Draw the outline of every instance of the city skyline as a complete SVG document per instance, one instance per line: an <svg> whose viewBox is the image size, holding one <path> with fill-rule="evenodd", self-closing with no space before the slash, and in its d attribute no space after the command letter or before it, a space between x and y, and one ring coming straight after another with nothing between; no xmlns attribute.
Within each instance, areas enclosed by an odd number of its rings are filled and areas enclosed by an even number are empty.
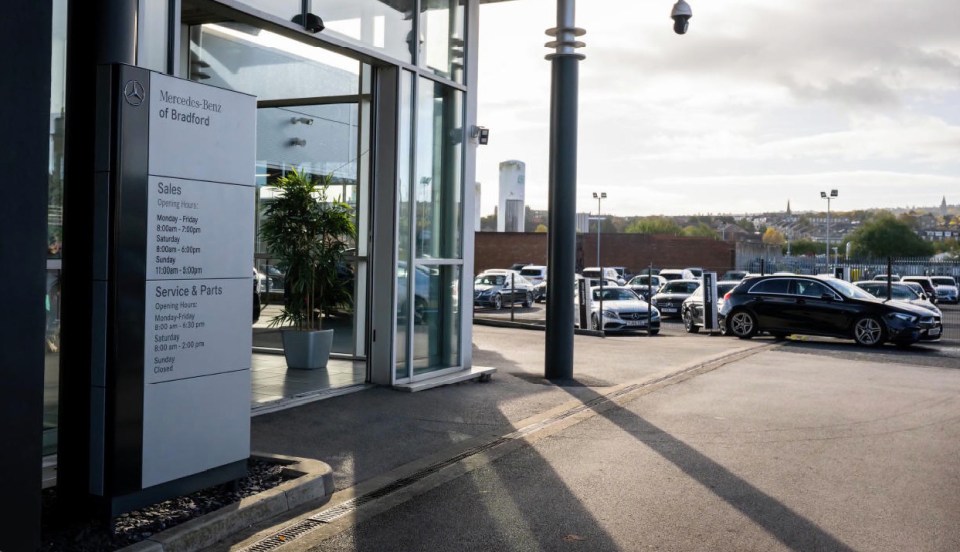
<svg viewBox="0 0 960 552"><path fill-rule="evenodd" d="M735 218L756 216L769 214L786 213L786 204L781 210L774 209L762 211L746 212L687 212L671 214L623 214L615 213L611 215L620 218L633 218L662 216L674 218L687 217L735 217ZM929 211L935 214L940 210L940 203L936 205L912 205L896 207L867 207L855 209L836 209L831 207L832 214L868 211L888 211L894 213L916 211ZM791 213L795 215L816 214L826 213L826 205L821 209L814 209L800 210L791 208ZM526 205L533 213L546 213L549 209ZM952 204L947 201L947 208L953 210L960 210L960 202ZM486 213L481 213L482 218L496 214L496 209ZM589 213L589 211L577 209L579 214Z"/></svg>
<svg viewBox="0 0 960 552"><path fill-rule="evenodd" d="M886 1L865 6L822 1L781 3L735 0L723 4L692 2L693 16L687 36L674 35L669 16L671 1L644 3L611 0L602 3L579 2L576 25L586 28L580 74L578 177L578 212L596 212L592 192L607 192L601 210L620 216L673 215L699 213L730 214L782 210L789 199L794 211L826 211L820 192L838 189L831 211L935 205L960 187L960 34L955 33L955 7L925 0L909 4ZM550 73L544 30L556 24L555 0L518 0L481 6L478 124L490 128L490 142L478 150L477 179L482 185L481 214L491 214L496 200L498 163L512 158L526 162L526 203L533 208L547 207Z"/></svg>

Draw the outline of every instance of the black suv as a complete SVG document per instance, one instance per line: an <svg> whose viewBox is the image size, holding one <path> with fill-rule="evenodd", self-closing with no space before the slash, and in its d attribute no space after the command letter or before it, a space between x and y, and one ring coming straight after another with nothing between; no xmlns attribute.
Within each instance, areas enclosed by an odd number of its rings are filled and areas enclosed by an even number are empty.
<svg viewBox="0 0 960 552"><path fill-rule="evenodd" d="M720 314L721 322L728 334L747 340L762 331L781 338L791 334L817 335L853 339L860 345L877 346L888 340L899 345L909 345L920 340L922 331L932 328L936 325L934 313L899 301L881 301L863 290L845 281L828 277L800 276L764 276L746 279L726 295Z"/></svg>

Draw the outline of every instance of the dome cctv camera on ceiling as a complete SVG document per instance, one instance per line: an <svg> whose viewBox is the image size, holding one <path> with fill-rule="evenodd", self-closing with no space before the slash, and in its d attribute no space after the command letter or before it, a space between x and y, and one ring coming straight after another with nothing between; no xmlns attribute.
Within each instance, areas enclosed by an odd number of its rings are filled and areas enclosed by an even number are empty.
<svg viewBox="0 0 960 552"><path fill-rule="evenodd" d="M674 21L674 31L678 34L685 34L688 28L689 20L692 16L692 11L688 3L684 0L677 0L672 9L671 13L671 17Z"/></svg>

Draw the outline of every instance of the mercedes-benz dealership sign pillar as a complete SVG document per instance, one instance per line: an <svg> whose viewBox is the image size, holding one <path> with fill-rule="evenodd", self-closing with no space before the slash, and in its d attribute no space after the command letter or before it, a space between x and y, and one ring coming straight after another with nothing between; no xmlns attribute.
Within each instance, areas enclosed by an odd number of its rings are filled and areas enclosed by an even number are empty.
<svg viewBox="0 0 960 552"><path fill-rule="evenodd" d="M102 499L111 516L171 496L244 476L250 449L250 398L252 269L254 234L256 97L123 65L101 66L101 103L98 107L97 175L93 190L100 208L95 214L102 245L94 248L98 273L94 294L100 297L92 314L95 337L91 397L89 493Z"/></svg>

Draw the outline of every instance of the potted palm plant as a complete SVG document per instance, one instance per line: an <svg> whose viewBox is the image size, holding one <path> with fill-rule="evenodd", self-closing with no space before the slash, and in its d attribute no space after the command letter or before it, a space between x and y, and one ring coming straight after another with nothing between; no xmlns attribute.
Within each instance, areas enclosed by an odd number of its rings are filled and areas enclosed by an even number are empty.
<svg viewBox="0 0 960 552"><path fill-rule="evenodd" d="M344 254L355 234L355 225L350 207L344 202L326 198L332 176L315 177L294 169L273 183L280 191L276 198L266 206L260 232L268 247L270 254L279 260L280 267L285 271L286 295L283 311L271 320L270 327L282 326L282 339L288 368L313 369L325 367L332 347L333 330L323 330L322 325L324 316L329 310L349 296L346 287L350 284L338 275L338 267L342 267Z"/></svg>

